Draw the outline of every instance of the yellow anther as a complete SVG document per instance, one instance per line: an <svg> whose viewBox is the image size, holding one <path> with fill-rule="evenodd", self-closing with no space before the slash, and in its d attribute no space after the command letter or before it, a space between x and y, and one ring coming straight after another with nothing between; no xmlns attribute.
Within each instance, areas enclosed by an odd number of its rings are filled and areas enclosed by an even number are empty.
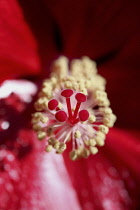
<svg viewBox="0 0 140 210"><path fill-rule="evenodd" d="M88 120L90 124L91 123L92 123L96 121L96 117L94 115L90 115Z"/></svg>
<svg viewBox="0 0 140 210"><path fill-rule="evenodd" d="M104 141L106 136L102 131L101 133L101 131L97 131L96 136L98 136L102 138Z"/></svg>
<svg viewBox="0 0 140 210"><path fill-rule="evenodd" d="M111 119L114 121L116 121L117 118L115 114L111 114Z"/></svg>
<svg viewBox="0 0 140 210"><path fill-rule="evenodd" d="M63 152L66 148L66 144L62 142L61 144L60 142L59 149L59 150Z"/></svg>
<svg viewBox="0 0 140 210"><path fill-rule="evenodd" d="M45 116L42 116L40 120L42 123L47 123L49 119L49 118Z"/></svg>
<svg viewBox="0 0 140 210"><path fill-rule="evenodd" d="M68 81L69 81L69 77L65 76L63 76L62 78L61 76L61 80L60 78L61 82L65 83L63 82Z"/></svg>
<svg viewBox="0 0 140 210"><path fill-rule="evenodd" d="M112 114L112 109L109 107L104 107L106 108L100 107L99 110L100 111L105 115Z"/></svg>
<svg viewBox="0 0 140 210"><path fill-rule="evenodd" d="M59 153L63 153L66 148L66 144L62 142L61 144L60 142L58 149L57 148L56 153L61 154Z"/></svg>
<svg viewBox="0 0 140 210"><path fill-rule="evenodd" d="M33 130L38 131L42 130L42 127L40 125L36 124L33 125Z"/></svg>
<svg viewBox="0 0 140 210"><path fill-rule="evenodd" d="M66 81L65 80L64 85L66 88L70 88L71 90L72 86L72 83L70 81Z"/></svg>
<svg viewBox="0 0 140 210"><path fill-rule="evenodd" d="M78 72L80 74L81 73L83 69L82 68L82 64L81 60L77 59L74 59L71 63L71 67L72 75L74 76L78 76Z"/></svg>
<svg viewBox="0 0 140 210"><path fill-rule="evenodd" d="M105 108L104 110L104 114L112 114L112 109L108 107L109 108Z"/></svg>
<svg viewBox="0 0 140 210"><path fill-rule="evenodd" d="M32 124L36 124L40 122L41 120L42 123L46 123L48 121L48 117L42 115L44 114L37 112L33 114L32 117Z"/></svg>
<svg viewBox="0 0 140 210"><path fill-rule="evenodd" d="M54 86L56 84L58 79L55 77L51 77L51 81Z"/></svg>
<svg viewBox="0 0 140 210"><path fill-rule="evenodd" d="M100 136L96 136L95 139L98 146L103 146L104 145L104 141L102 137Z"/></svg>
<svg viewBox="0 0 140 210"><path fill-rule="evenodd" d="M107 93L104 91L100 90L96 90L94 94L94 95L96 99L101 98L106 98L107 97Z"/></svg>
<svg viewBox="0 0 140 210"><path fill-rule="evenodd" d="M79 83L78 81L79 85L79 90L85 89L85 80L83 79L79 79Z"/></svg>
<svg viewBox="0 0 140 210"><path fill-rule="evenodd" d="M48 101L46 97L43 97L39 98L37 102L36 101L34 105L36 110L38 111L42 111L42 110L47 108Z"/></svg>
<svg viewBox="0 0 140 210"><path fill-rule="evenodd" d="M60 154L64 152L60 150L58 148L56 151L56 154Z"/></svg>
<svg viewBox="0 0 140 210"><path fill-rule="evenodd" d="M96 144L96 143L95 139L91 139L93 138L89 139L89 145L91 146L95 146Z"/></svg>
<svg viewBox="0 0 140 210"><path fill-rule="evenodd" d="M110 106L110 102L108 98L105 100L104 106Z"/></svg>
<svg viewBox="0 0 140 210"><path fill-rule="evenodd" d="M47 130L47 135L50 136L51 135L53 131L52 127L49 127Z"/></svg>
<svg viewBox="0 0 140 210"><path fill-rule="evenodd" d="M89 89L91 85L91 81L87 80L85 82L85 88Z"/></svg>
<svg viewBox="0 0 140 210"><path fill-rule="evenodd" d="M79 90L79 84L76 82L72 82L72 88L75 90Z"/></svg>
<svg viewBox="0 0 140 210"><path fill-rule="evenodd" d="M60 143L57 139L53 145L53 146L57 151L59 149Z"/></svg>
<svg viewBox="0 0 140 210"><path fill-rule="evenodd" d="M81 136L81 132L78 130L77 130L74 135L75 138L80 138Z"/></svg>
<svg viewBox="0 0 140 210"><path fill-rule="evenodd" d="M88 58L90 57L85 56L81 58L83 59L82 60L83 66L85 70L85 72L90 73L91 73L89 76L97 73L96 63L90 59Z"/></svg>
<svg viewBox="0 0 140 210"><path fill-rule="evenodd" d="M101 76L100 75L96 75L94 78L94 80L95 84L94 84L96 88L96 90L100 90L104 91L105 89L106 80Z"/></svg>
<svg viewBox="0 0 140 210"><path fill-rule="evenodd" d="M76 80L75 81L75 77L71 76L68 76L67 79L68 81L75 82Z"/></svg>
<svg viewBox="0 0 140 210"><path fill-rule="evenodd" d="M99 106L109 106L110 105L110 101L106 98L102 97L100 98L96 98L97 102Z"/></svg>
<svg viewBox="0 0 140 210"><path fill-rule="evenodd" d="M42 111L43 109L42 105L40 105L37 101L36 103L35 101L34 106L37 111Z"/></svg>
<svg viewBox="0 0 140 210"><path fill-rule="evenodd" d="M47 95L47 93L51 92L51 89L50 89L46 87L44 87L43 89L42 87L42 92Z"/></svg>
<svg viewBox="0 0 140 210"><path fill-rule="evenodd" d="M52 71L56 73L54 74L56 74L61 77L62 76L67 75L68 69L68 59L66 57L62 56L60 57L54 62L52 67Z"/></svg>
<svg viewBox="0 0 140 210"><path fill-rule="evenodd" d="M86 158L90 155L90 151L86 148L83 148L82 153L81 151L81 156L85 158Z"/></svg>
<svg viewBox="0 0 140 210"><path fill-rule="evenodd" d="M91 154L96 155L94 154L98 153L98 148L96 147L90 146L90 149L89 147Z"/></svg>
<svg viewBox="0 0 140 210"><path fill-rule="evenodd" d="M51 145L55 145L54 144L56 141L57 140L53 137L51 137L48 139L48 143Z"/></svg>
<svg viewBox="0 0 140 210"><path fill-rule="evenodd" d="M105 126L112 127L112 122L108 117L104 117L103 119L103 123Z"/></svg>
<svg viewBox="0 0 140 210"><path fill-rule="evenodd" d="M82 153L84 148L82 147L84 146L79 146L77 150L77 154L79 158L82 157Z"/></svg>
<svg viewBox="0 0 140 210"><path fill-rule="evenodd" d="M103 119L103 124L107 126L108 127L113 127L114 123L116 120L116 116L113 114L109 114L111 115L105 115L105 117Z"/></svg>
<svg viewBox="0 0 140 210"><path fill-rule="evenodd" d="M43 88L41 88L45 90L43 91L48 90L48 91L52 90L52 82L49 81L51 80L45 80L42 85Z"/></svg>
<svg viewBox="0 0 140 210"><path fill-rule="evenodd" d="M45 138L46 136L46 132L41 131L39 132L38 132L37 136L39 140L41 140Z"/></svg>
<svg viewBox="0 0 140 210"><path fill-rule="evenodd" d="M107 134L109 130L107 126L103 125L99 125L99 131L104 132L102 133Z"/></svg>
<svg viewBox="0 0 140 210"><path fill-rule="evenodd" d="M31 122L33 123L31 124L37 124L39 121L39 119L32 118Z"/></svg>
<svg viewBox="0 0 140 210"><path fill-rule="evenodd" d="M45 151L48 152L52 151L53 148L52 145L47 145Z"/></svg>
<svg viewBox="0 0 140 210"><path fill-rule="evenodd" d="M42 113L38 112L34 112L36 113L32 114L32 118L33 117L37 119L41 119L39 118L42 117Z"/></svg>
<svg viewBox="0 0 140 210"><path fill-rule="evenodd" d="M89 140L84 140L84 144L87 146L89 146Z"/></svg>
<svg viewBox="0 0 140 210"><path fill-rule="evenodd" d="M77 150L72 150L69 155L71 160L76 160L78 156Z"/></svg>
<svg viewBox="0 0 140 210"><path fill-rule="evenodd" d="M42 113L38 112L37 112L33 114L32 115L32 124L35 124L39 122L41 117L42 117Z"/></svg>
<svg viewBox="0 0 140 210"><path fill-rule="evenodd" d="M61 109L62 109L63 105L59 102L58 104L58 108Z"/></svg>
<svg viewBox="0 0 140 210"><path fill-rule="evenodd" d="M88 95L87 89L85 88L80 88L80 92L86 95Z"/></svg>
<svg viewBox="0 0 140 210"><path fill-rule="evenodd" d="M42 91L45 95L47 100L48 99L51 99L53 97L52 92L52 90L45 87L45 88L42 89Z"/></svg>

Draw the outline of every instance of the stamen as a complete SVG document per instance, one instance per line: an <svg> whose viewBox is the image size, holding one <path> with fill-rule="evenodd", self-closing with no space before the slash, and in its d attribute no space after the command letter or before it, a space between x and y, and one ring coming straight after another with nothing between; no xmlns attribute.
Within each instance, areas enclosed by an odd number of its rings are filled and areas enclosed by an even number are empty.
<svg viewBox="0 0 140 210"><path fill-rule="evenodd" d="M96 121L96 117L94 115L90 115L89 118L89 123L91 123L91 124Z"/></svg>
<svg viewBox="0 0 140 210"><path fill-rule="evenodd" d="M53 148L52 145L47 145L45 149L46 152L48 152L52 151Z"/></svg>
<svg viewBox="0 0 140 210"><path fill-rule="evenodd" d="M110 104L105 91L105 79L98 75L96 67L94 62L89 59L90 58L85 57L80 60L75 60L71 63L70 67L71 71L68 70L68 61L66 57L61 57L54 63L50 79L46 79L43 83L42 89L39 93L37 101L35 105L36 112L32 115L32 120L33 128L37 134L37 136L40 141L44 139L47 141L46 148L47 153L54 149L59 155L66 149L66 145L69 140L71 140L72 145L72 150L70 153L70 157L72 160L76 160L82 157L87 158L91 154L96 154L98 151L98 147L105 145L105 137L109 130L108 127L112 127L117 117L112 113L112 111L109 107ZM83 107L83 105L84 101L85 103Z"/></svg>
<svg viewBox="0 0 140 210"><path fill-rule="evenodd" d="M81 136L81 132L79 130L76 130L75 134L74 132L74 137L76 138L80 138Z"/></svg>

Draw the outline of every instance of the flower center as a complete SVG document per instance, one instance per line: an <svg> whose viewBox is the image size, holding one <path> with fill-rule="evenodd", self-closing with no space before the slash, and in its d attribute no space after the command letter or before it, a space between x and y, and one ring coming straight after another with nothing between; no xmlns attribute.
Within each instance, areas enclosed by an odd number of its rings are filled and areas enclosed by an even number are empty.
<svg viewBox="0 0 140 210"><path fill-rule="evenodd" d="M48 103L48 107L51 111L54 110L56 111L55 115L55 119L60 122L64 122L66 121L71 124L73 125L79 122L79 121L84 122L88 120L89 116L89 112L86 110L80 110L80 107L82 103L86 102L87 98L85 94L81 93L77 93L75 96L75 100L77 101L74 111L73 110L71 104L71 97L74 93L73 90L69 89L65 89L61 92L61 96L65 97L67 109L67 113L64 111L59 109L58 104L59 106L59 102L55 99L51 99Z"/></svg>
<svg viewBox="0 0 140 210"><path fill-rule="evenodd" d="M82 157L87 158L91 154L96 154L98 151L98 146L103 146L105 142L105 137L109 130L108 127L112 127L116 119L116 117L112 112L111 108L109 107L110 103L105 91L105 79L97 74L96 63L87 57L83 57L82 59L75 59L68 65L68 59L64 57L59 57L53 64L51 78L44 80L41 91L39 93L37 101L35 103L35 108L37 112L34 113L32 119L33 128L36 132L39 140L46 139L46 151L49 152L54 149L57 154L63 153L67 146L67 142L71 141L71 145L72 149L70 153L70 157L72 160L76 160ZM86 97L89 92L88 98Z"/></svg>

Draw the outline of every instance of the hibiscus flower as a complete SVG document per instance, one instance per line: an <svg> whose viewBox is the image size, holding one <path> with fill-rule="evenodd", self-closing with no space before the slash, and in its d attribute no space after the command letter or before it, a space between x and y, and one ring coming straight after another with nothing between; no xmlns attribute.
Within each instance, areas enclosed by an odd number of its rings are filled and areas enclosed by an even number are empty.
<svg viewBox="0 0 140 210"><path fill-rule="evenodd" d="M140 193L140 172L139 163L140 159L139 126L139 112L137 94L139 90L138 82L139 70L138 44L140 31L138 26L139 12L139 3L115 1L116 2L107 1L102 4L98 1L93 2L81 1L75 1L74 3L70 1L30 1L2 0L0 7L0 28L1 32L0 47L1 85L0 96L1 96L0 107L0 209L7 210L39 210L60 210L91 210L95 209L100 210L109 210L140 209L139 199ZM31 115L34 111L33 104L35 100L37 90L43 79L49 75L49 68L50 64L57 56L63 54L71 58L79 57L86 55L97 61L99 73L107 79L107 89L114 113L118 116L118 120L116 124L117 128L112 128L107 136L106 143L97 154L86 159L80 159L74 162L69 159L67 149L63 156L52 153L44 153L44 144L38 141L31 125Z"/></svg>

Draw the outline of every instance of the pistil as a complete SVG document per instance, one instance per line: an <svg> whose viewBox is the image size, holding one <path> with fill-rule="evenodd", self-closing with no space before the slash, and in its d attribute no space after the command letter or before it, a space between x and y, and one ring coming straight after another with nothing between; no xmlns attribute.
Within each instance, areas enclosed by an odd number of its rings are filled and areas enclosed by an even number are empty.
<svg viewBox="0 0 140 210"><path fill-rule="evenodd" d="M72 121L72 117L73 119L72 114L71 103L70 98L73 94L73 90L69 89L66 89L62 91L61 94L62 96L66 98L67 109L68 111L69 116L69 120Z"/></svg>

